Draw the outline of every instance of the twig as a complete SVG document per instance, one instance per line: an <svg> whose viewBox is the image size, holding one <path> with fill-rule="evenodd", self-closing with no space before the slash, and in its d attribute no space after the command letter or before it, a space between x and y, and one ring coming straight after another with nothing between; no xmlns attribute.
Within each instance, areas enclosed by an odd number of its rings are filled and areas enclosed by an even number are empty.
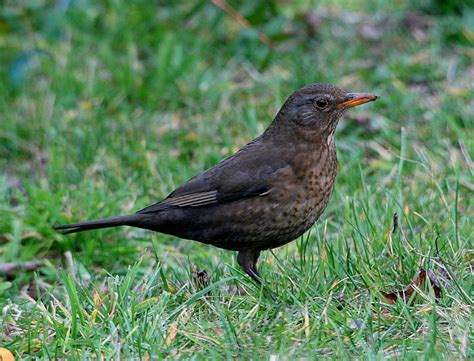
<svg viewBox="0 0 474 361"><path fill-rule="evenodd" d="M11 275L15 273L15 271L21 270L24 271L33 271L39 268L43 263L42 261L36 260L35 261L23 262L16 262L0 263L0 273Z"/></svg>
<svg viewBox="0 0 474 361"><path fill-rule="evenodd" d="M396 233L396 232L398 228L398 214L395 212L393 215L393 223L392 234Z"/></svg>
<svg viewBox="0 0 474 361"><path fill-rule="evenodd" d="M234 19L241 27L248 28L252 28L252 26L249 21L248 21L235 9L224 0L210 0L213 4L221 9ZM271 40L263 33L258 31L258 39L263 43L269 47L273 49L273 44Z"/></svg>
<svg viewBox="0 0 474 361"><path fill-rule="evenodd" d="M73 254L69 251L66 251L64 254L66 261L67 265L69 269L73 279L77 282L77 269L76 269L72 255Z"/></svg>

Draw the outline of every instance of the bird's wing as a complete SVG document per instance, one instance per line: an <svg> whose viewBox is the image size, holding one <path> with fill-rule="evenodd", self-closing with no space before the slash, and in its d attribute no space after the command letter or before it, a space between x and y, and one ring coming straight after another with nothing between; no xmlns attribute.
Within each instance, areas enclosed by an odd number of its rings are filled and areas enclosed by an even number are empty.
<svg viewBox="0 0 474 361"><path fill-rule="evenodd" d="M215 166L191 179L180 186L165 199L141 210L137 213L150 213L169 209L187 207L200 207L224 203L257 196L264 196L270 192L272 186L271 182L278 170L287 166L281 157L271 152L265 152L262 145L251 143L235 154Z"/></svg>

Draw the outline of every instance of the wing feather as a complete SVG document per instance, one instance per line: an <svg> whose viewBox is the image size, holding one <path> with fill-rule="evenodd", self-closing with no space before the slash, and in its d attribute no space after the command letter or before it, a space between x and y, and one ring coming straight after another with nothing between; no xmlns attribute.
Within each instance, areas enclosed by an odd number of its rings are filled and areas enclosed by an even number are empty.
<svg viewBox="0 0 474 361"><path fill-rule="evenodd" d="M150 213L172 209L191 207L201 207L230 202L257 196L265 196L272 190L272 183L277 172L289 165L280 154L266 150L260 136L232 156L204 172L190 179L175 190L165 199L141 210L137 213Z"/></svg>

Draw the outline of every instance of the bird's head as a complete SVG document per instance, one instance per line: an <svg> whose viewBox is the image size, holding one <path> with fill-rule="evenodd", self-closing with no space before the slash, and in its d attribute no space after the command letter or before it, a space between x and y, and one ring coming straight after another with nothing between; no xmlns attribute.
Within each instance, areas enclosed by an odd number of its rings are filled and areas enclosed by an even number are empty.
<svg viewBox="0 0 474 361"><path fill-rule="evenodd" d="M342 114L349 108L363 104L377 99L377 96L365 93L348 93L335 86L328 84L313 84L300 89L294 92L287 100L281 109L276 120L280 123L285 123L285 126L290 126L305 138L314 139L333 135L339 119Z"/></svg>

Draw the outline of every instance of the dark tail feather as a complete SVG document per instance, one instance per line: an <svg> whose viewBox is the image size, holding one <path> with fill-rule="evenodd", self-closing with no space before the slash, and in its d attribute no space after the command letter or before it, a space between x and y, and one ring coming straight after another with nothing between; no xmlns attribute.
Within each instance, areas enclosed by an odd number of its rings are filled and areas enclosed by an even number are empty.
<svg viewBox="0 0 474 361"><path fill-rule="evenodd" d="M137 214L130 215L120 216L90 221L79 223L56 226L53 229L57 230L63 234L67 234L79 232L96 229L106 228L125 225L132 226L136 225L142 218L143 220L143 215Z"/></svg>

